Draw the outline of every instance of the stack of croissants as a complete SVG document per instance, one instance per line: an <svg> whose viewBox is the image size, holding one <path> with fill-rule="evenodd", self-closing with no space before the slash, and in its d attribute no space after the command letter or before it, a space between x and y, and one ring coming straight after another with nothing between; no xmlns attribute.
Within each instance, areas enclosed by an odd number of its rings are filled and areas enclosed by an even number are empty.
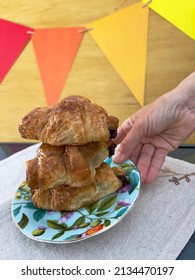
<svg viewBox="0 0 195 280"><path fill-rule="evenodd" d="M37 150L37 156L26 162L26 176L27 184L30 188L32 193L32 200L34 205L42 209L61 211L72 211L87 206L120 188L122 184L120 178L125 176L120 168L112 168L103 161L114 153L115 146L111 139L116 136L118 125L118 119L113 116L109 116L105 109L95 104L91 103L89 99L81 96L68 96L59 103L49 107L39 107L34 109L25 116L21 121L19 125L19 132L23 138L40 140L41 144Z"/></svg>

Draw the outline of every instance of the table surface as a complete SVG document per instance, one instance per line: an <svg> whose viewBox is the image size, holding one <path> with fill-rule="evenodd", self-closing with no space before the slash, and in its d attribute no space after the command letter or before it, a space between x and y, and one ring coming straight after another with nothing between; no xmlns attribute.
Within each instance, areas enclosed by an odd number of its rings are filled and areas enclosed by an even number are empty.
<svg viewBox="0 0 195 280"><path fill-rule="evenodd" d="M171 157L187 161L187 162L194 163L195 165L195 145L182 145L175 151L169 154ZM0 143L0 160L4 159L13 154L28 147L34 143L28 144L30 143ZM194 233L180 254L177 259L180 260L195 260L195 231Z"/></svg>

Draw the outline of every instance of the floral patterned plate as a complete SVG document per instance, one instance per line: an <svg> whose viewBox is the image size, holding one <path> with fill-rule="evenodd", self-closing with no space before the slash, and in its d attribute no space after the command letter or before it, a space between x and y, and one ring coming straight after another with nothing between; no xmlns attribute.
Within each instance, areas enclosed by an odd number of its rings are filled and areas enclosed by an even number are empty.
<svg viewBox="0 0 195 280"><path fill-rule="evenodd" d="M76 211L70 212L60 211L62 212L52 211L48 211L35 207L32 202L30 190L25 181L20 185L14 198L12 204L12 217L14 222L25 235L35 240L44 242L57 243L67 243L84 240L85 239L96 235L109 229L119 222L131 209L135 202L138 196L140 187L140 176L138 171L134 164L129 160L119 165L113 163L112 158L109 158L104 161L111 166L119 166L125 170L127 180L119 190L99 200L88 207L80 209Z"/></svg>

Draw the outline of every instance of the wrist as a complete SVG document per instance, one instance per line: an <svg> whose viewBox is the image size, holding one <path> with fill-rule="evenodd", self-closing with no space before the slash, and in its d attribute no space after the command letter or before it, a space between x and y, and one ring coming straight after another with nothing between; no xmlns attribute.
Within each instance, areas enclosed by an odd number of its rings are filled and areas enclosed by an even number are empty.
<svg viewBox="0 0 195 280"><path fill-rule="evenodd" d="M185 107L189 110L195 113L195 72L194 72L185 79L177 86L175 90L176 92L176 98L178 98L178 102L180 102L180 106L184 106Z"/></svg>
<svg viewBox="0 0 195 280"><path fill-rule="evenodd" d="M192 74L185 79L175 88L169 92L164 95L165 100L169 103L170 107L177 108L181 110L186 110L194 114L194 118L195 116L195 72L192 73Z"/></svg>

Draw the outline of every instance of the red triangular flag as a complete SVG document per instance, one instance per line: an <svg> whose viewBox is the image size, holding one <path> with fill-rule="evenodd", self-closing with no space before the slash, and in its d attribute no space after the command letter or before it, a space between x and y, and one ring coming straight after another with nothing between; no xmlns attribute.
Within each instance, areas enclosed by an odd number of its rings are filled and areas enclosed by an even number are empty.
<svg viewBox="0 0 195 280"><path fill-rule="evenodd" d="M35 32L35 34L32 39L33 44L38 64L43 85L48 105L52 105L58 102L65 83L67 77L70 70L83 36L83 32L78 32L85 28L79 27L80 28L74 27L72 28L60 28L38 29Z"/></svg>
<svg viewBox="0 0 195 280"><path fill-rule="evenodd" d="M24 48L28 42L31 38L31 34L34 30L31 28L18 24L11 22L6 20L0 19L0 82L3 82L2 81Z"/></svg>

